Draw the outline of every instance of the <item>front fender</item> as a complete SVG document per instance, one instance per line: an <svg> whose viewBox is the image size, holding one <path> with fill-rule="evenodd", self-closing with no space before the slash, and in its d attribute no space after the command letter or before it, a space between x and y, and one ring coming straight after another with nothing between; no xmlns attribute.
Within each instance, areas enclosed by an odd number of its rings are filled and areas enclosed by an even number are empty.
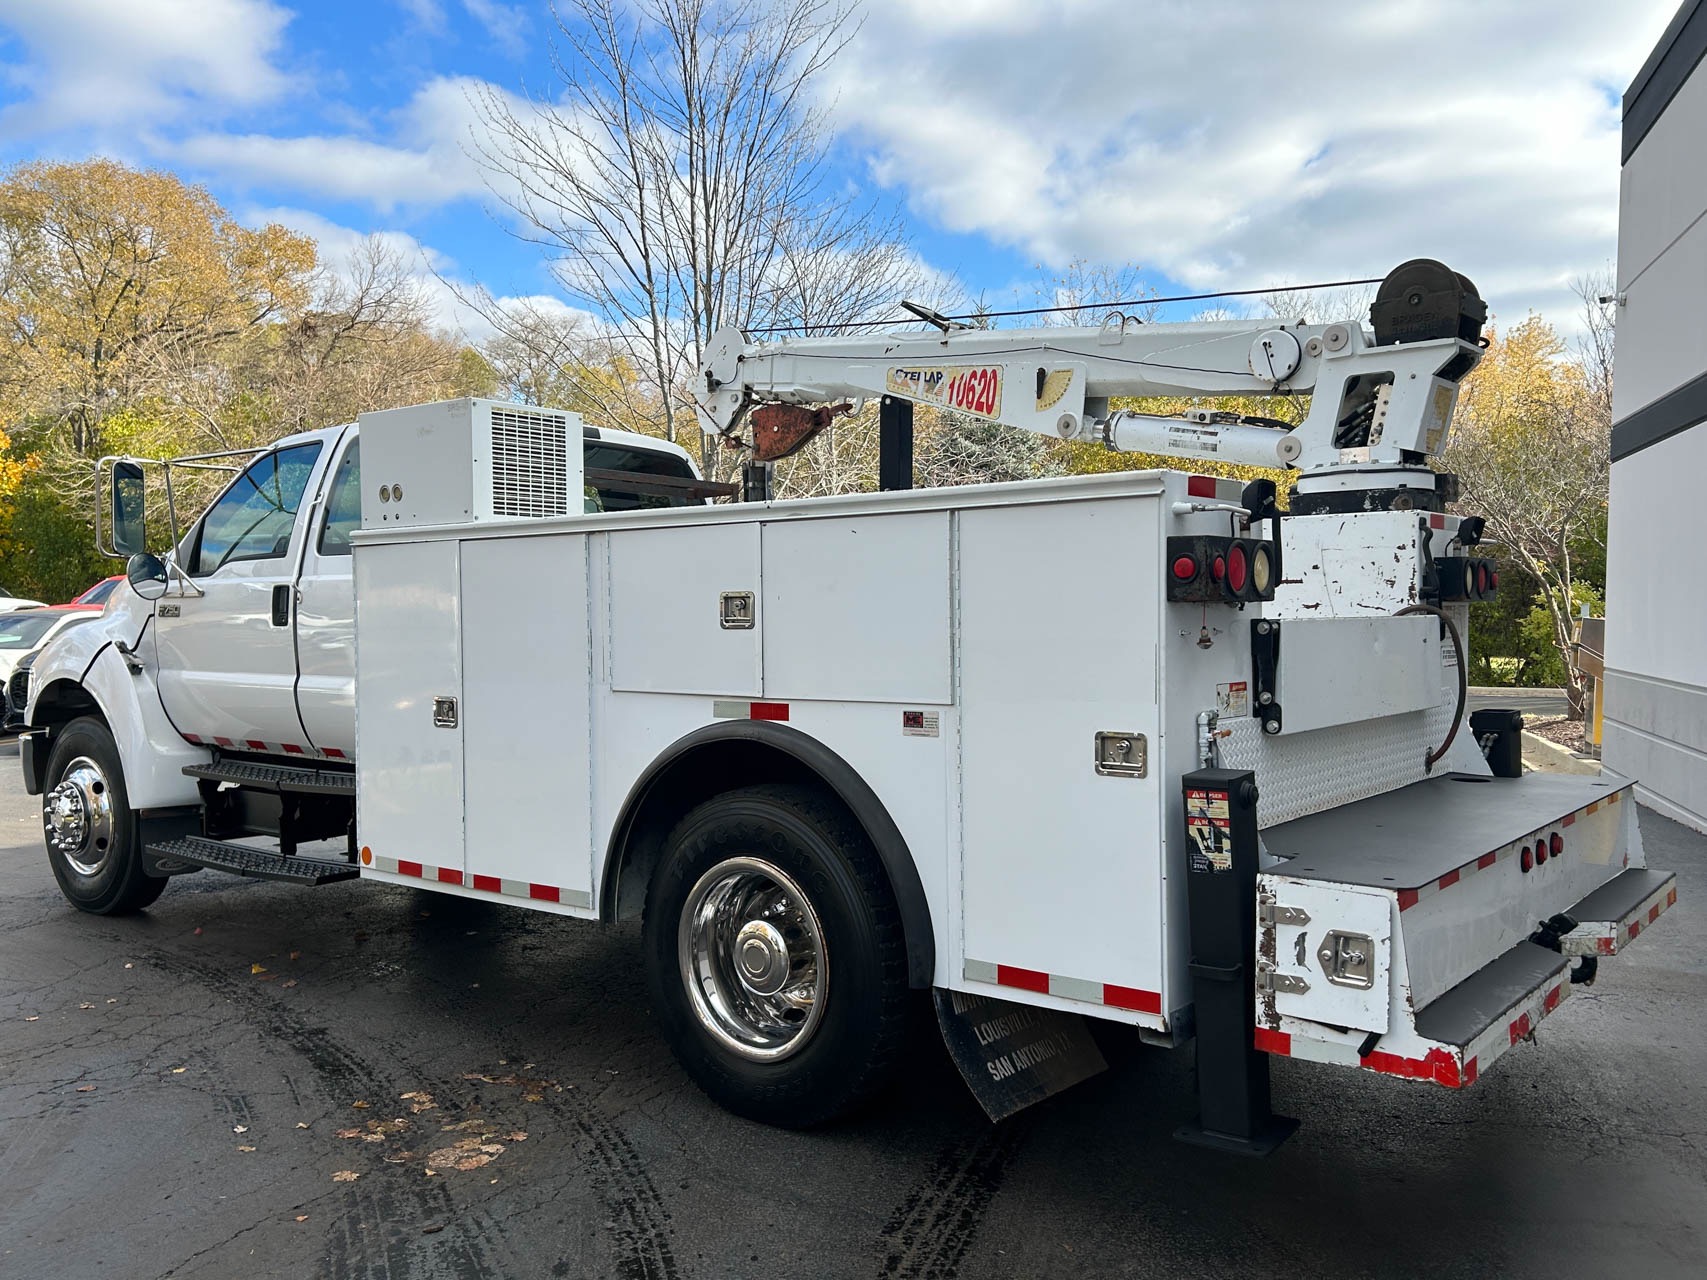
<svg viewBox="0 0 1707 1280"><path fill-rule="evenodd" d="M161 703L149 662L142 671L132 671L113 643L137 632L136 624L110 612L97 623L69 629L42 653L32 669L27 724L52 732L70 719L86 714L99 714L109 726L117 746L131 808L139 810L201 804L196 781L183 775L184 765L209 762L212 752L185 742L169 722ZM42 743L40 764L45 767L46 743Z"/></svg>

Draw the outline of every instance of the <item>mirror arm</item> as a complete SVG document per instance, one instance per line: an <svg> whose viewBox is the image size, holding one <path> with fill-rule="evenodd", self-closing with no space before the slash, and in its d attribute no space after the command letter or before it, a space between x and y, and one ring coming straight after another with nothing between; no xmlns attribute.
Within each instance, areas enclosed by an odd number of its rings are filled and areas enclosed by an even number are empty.
<svg viewBox="0 0 1707 1280"><path fill-rule="evenodd" d="M196 597L204 597L205 593L186 572L177 565L175 557L176 550L174 546L172 553L162 560L165 565L169 575L177 580L185 590Z"/></svg>

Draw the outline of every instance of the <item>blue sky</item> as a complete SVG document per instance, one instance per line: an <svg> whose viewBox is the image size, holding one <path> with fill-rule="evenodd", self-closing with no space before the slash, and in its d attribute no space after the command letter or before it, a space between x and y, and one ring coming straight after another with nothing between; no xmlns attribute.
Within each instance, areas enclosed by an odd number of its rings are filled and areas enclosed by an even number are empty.
<svg viewBox="0 0 1707 1280"><path fill-rule="evenodd" d="M837 182L901 209L916 251L931 269L1001 306L1077 258L1106 269L1135 264L1155 291L1204 290L1381 274L1409 256L1438 256L1472 277L1507 319L1538 309L1571 328L1570 278L1610 264L1616 249L1619 97L1671 16L1673 0L1553 0L1544 22L1521 0L1398 0L1314 10L1213 0L866 0L860 33L820 84ZM469 155L470 88L556 93L547 42L555 24L544 4L470 0L0 0L0 161L105 155L200 181L244 221L279 220L318 236L334 259L365 233L382 232L417 260L423 275L483 284L500 297L554 293L540 249L514 238ZM440 288L441 318L466 320Z"/></svg>

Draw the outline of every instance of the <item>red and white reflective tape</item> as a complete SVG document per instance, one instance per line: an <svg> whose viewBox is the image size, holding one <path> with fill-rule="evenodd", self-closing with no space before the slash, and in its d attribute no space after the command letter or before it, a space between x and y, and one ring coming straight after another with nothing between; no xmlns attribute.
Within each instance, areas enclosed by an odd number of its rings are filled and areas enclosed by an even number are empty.
<svg viewBox="0 0 1707 1280"><path fill-rule="evenodd" d="M209 737L183 732L180 737L193 745L276 755L346 760L351 758L341 750L333 748L319 748L288 743L280 743L249 739L238 739L217 735Z"/></svg>
<svg viewBox="0 0 1707 1280"><path fill-rule="evenodd" d="M1407 910L1435 894L1463 881L1479 871L1488 869L1498 862L1518 857L1523 846L1535 847L1538 841L1546 841L1551 833L1568 828L1581 818L1593 815L1603 807L1609 807L1619 802L1622 791L1614 791L1603 799L1591 802L1581 809L1571 812L1555 822L1461 866L1420 887L1396 891L1400 911ZM1538 862L1544 863L1547 858L1539 858ZM1548 857L1564 857L1548 853Z"/></svg>
<svg viewBox="0 0 1707 1280"><path fill-rule="evenodd" d="M497 896L586 908L591 907L591 897L587 892L543 884L519 881L500 877L466 873L458 869L438 867L418 862L381 856L364 847L360 855L364 869L407 877Z"/></svg>
<svg viewBox="0 0 1707 1280"><path fill-rule="evenodd" d="M963 975L969 981L983 982L1075 1001L1159 1016L1162 1012L1160 993L1143 989L1052 974L1019 967L969 959L964 962Z"/></svg>
<svg viewBox="0 0 1707 1280"><path fill-rule="evenodd" d="M1236 503L1241 499L1245 485L1244 481L1199 475L1189 475L1187 482L1187 494L1191 497Z"/></svg>
<svg viewBox="0 0 1707 1280"><path fill-rule="evenodd" d="M1531 1035L1537 1025L1563 1002L1571 990L1568 978L1560 977L1540 986L1505 1011L1464 1047L1432 1043L1420 1058L1378 1050L1360 1057L1352 1044L1316 1040L1302 1034L1261 1027L1253 1028L1254 1048L1279 1056L1357 1067L1402 1078L1434 1083L1450 1088L1465 1088L1475 1083L1481 1072L1503 1053Z"/></svg>
<svg viewBox="0 0 1707 1280"><path fill-rule="evenodd" d="M1601 923L1597 929L1582 926L1564 939L1566 954L1608 956L1615 955L1637 937L1666 910L1677 903L1677 889L1674 881L1661 887L1618 921Z"/></svg>
<svg viewBox="0 0 1707 1280"><path fill-rule="evenodd" d="M722 719L743 719L785 722L789 720L789 703L783 702L749 701L717 699L713 701L712 717Z"/></svg>

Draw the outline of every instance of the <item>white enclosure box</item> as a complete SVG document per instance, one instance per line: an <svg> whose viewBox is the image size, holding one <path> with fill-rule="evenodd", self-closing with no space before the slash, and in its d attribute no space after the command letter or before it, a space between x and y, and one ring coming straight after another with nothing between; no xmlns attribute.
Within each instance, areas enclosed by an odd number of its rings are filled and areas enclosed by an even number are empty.
<svg viewBox="0 0 1707 1280"><path fill-rule="evenodd" d="M360 415L364 530L471 523L481 524L577 514L584 510L583 422L575 413L482 399L461 399Z"/></svg>

